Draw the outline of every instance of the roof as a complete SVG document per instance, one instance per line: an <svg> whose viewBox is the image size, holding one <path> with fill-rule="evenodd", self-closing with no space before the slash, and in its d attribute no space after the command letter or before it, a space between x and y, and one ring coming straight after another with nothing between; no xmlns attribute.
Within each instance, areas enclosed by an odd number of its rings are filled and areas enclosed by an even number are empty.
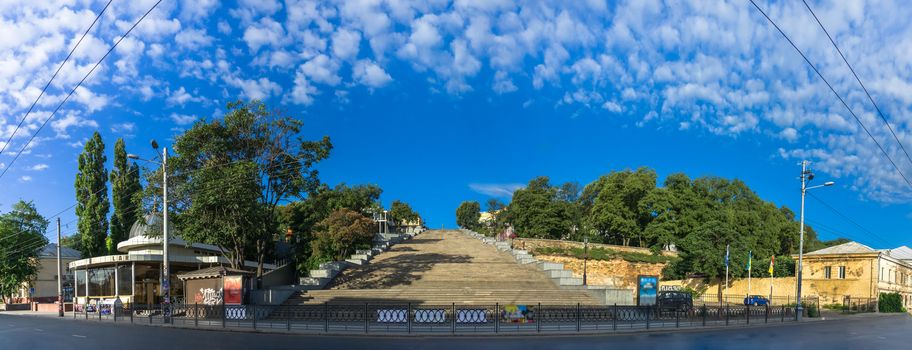
<svg viewBox="0 0 912 350"><path fill-rule="evenodd" d="M900 247L889 250L889 255L897 259L904 260L912 260L912 248L905 246Z"/></svg>
<svg viewBox="0 0 912 350"><path fill-rule="evenodd" d="M40 252L38 257L45 258L55 258L58 256L56 251L57 247L57 243L48 243ZM77 250L71 248L65 247L61 247L61 258L70 258L77 259L81 258L81 252Z"/></svg>
<svg viewBox="0 0 912 350"><path fill-rule="evenodd" d="M215 266L213 267L205 268L180 274L177 274L177 277L182 280L205 278L212 278L227 275L253 275L254 273L249 271L230 268L223 266Z"/></svg>
<svg viewBox="0 0 912 350"><path fill-rule="evenodd" d="M852 241L846 243L826 248L811 252L805 254L805 256L814 255L847 254L855 254L874 253L878 252L878 251L857 242Z"/></svg>

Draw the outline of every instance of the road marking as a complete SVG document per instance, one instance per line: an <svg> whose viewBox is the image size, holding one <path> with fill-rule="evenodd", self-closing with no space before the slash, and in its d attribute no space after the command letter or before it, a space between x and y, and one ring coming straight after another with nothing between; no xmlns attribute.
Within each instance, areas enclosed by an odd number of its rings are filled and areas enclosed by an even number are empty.
<svg viewBox="0 0 912 350"><path fill-rule="evenodd" d="M86 338L86 336L82 335L78 335L74 334L71 336L81 338Z"/></svg>
<svg viewBox="0 0 912 350"><path fill-rule="evenodd" d="M43 332L45 330L38 328L34 328L34 330L39 332Z"/></svg>

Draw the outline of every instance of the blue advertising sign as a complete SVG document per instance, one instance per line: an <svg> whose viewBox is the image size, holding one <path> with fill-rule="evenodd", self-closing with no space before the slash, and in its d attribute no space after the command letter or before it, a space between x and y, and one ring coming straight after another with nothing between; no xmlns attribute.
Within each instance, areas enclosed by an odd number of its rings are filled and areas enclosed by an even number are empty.
<svg viewBox="0 0 912 350"><path fill-rule="evenodd" d="M637 305L643 306L648 305L655 305L656 303L658 286L658 276L646 275L639 275L637 285Z"/></svg>

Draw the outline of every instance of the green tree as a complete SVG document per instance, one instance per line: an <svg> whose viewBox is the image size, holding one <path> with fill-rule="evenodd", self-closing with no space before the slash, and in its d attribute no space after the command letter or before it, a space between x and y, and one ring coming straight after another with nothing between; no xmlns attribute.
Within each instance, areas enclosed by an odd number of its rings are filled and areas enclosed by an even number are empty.
<svg viewBox="0 0 912 350"><path fill-rule="evenodd" d="M344 208L361 213L366 213L370 210L379 208L379 198L383 190L375 185L358 185L349 187L343 183L330 188L324 184L319 185L318 189L309 194L306 199L292 202L279 208L278 212L280 229L285 232L291 230L292 234L290 242L298 270L304 272L311 268L309 261L312 254L312 243L314 227L321 221L327 218L335 210Z"/></svg>
<svg viewBox="0 0 912 350"><path fill-rule="evenodd" d="M548 177L538 177L530 181L526 187L515 191L511 202L507 209L508 221L514 225L517 235L524 237L558 239L566 238L570 236L575 225L574 220L574 211L577 204L568 201L572 196L561 189L550 185Z"/></svg>
<svg viewBox="0 0 912 350"><path fill-rule="evenodd" d="M107 186L108 175L105 166L106 158L104 154L104 144L97 130L86 143L83 150L78 159L78 171L76 175L75 186L77 203L76 214L79 218L78 225L78 231L81 238L82 257L94 257L106 254L105 240L108 233L108 221L107 216L109 209Z"/></svg>
<svg viewBox="0 0 912 350"><path fill-rule="evenodd" d="M225 252L232 252L230 259L237 264L251 256L258 262L258 276L262 275L264 262L273 252L279 233L278 213L279 203L300 198L309 192L315 191L319 186L318 173L314 167L320 161L328 157L332 146L328 137L315 141L306 140L301 133L302 122L277 110L270 110L263 102L255 101L247 103L238 101L227 104L228 111L222 118L209 121L201 120L177 138L174 148L177 154L169 163L170 172L174 174L176 224L182 226L184 239L217 245Z"/></svg>
<svg viewBox="0 0 912 350"><path fill-rule="evenodd" d="M48 225L48 221L38 213L33 203L21 201L14 204L10 212L0 215L0 262L0 297L9 297L20 289L21 284L32 279L36 276L39 266L38 255L47 243L44 233Z"/></svg>
<svg viewBox="0 0 912 350"><path fill-rule="evenodd" d="M390 209L390 215L392 220L397 226L401 223L406 222L412 222L416 221L421 217L418 213L413 210L409 204L398 200L394 200L391 204Z"/></svg>
<svg viewBox="0 0 912 350"><path fill-rule="evenodd" d="M641 210L640 201L651 191L655 189L657 176L652 169L640 168L635 172L628 170L610 173L595 183L600 188L592 188L589 192L595 192L594 200L587 216L587 223L602 237L604 242L618 242L626 246L630 244L633 239L637 239L640 246L645 246L642 234L648 223L653 217L648 213Z"/></svg>
<svg viewBox="0 0 912 350"><path fill-rule="evenodd" d="M475 201L463 201L456 211L456 222L458 226L468 229L473 230L478 228L480 215L480 204Z"/></svg>
<svg viewBox="0 0 912 350"><path fill-rule="evenodd" d="M112 200L114 209L110 223L110 238L112 249L116 251L116 245L128 238L130 229L140 216L142 190L138 164L128 164L127 155L123 139L121 138L116 141L114 148L114 164L110 174L110 180L112 188Z"/></svg>
<svg viewBox="0 0 912 350"><path fill-rule="evenodd" d="M310 262L311 267L323 262L344 260L357 249L363 249L370 248L374 235L374 221L362 214L352 210L342 208L335 210L326 218L317 224L312 243L312 249L313 253Z"/></svg>

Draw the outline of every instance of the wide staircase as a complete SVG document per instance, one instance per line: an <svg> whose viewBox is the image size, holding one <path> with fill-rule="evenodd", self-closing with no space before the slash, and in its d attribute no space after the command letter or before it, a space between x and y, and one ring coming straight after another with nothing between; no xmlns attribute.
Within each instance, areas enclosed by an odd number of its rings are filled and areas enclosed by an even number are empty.
<svg viewBox="0 0 912 350"><path fill-rule="evenodd" d="M598 304L597 300L584 290L572 290L560 289L547 274L532 264L521 264L508 252L499 251L495 248L456 230L437 230L426 232L412 239L395 245L388 251L375 256L369 264L350 267L339 274L325 289L304 291L289 298L284 305L364 303L458 304L462 305L499 304L537 304L553 305Z"/></svg>

